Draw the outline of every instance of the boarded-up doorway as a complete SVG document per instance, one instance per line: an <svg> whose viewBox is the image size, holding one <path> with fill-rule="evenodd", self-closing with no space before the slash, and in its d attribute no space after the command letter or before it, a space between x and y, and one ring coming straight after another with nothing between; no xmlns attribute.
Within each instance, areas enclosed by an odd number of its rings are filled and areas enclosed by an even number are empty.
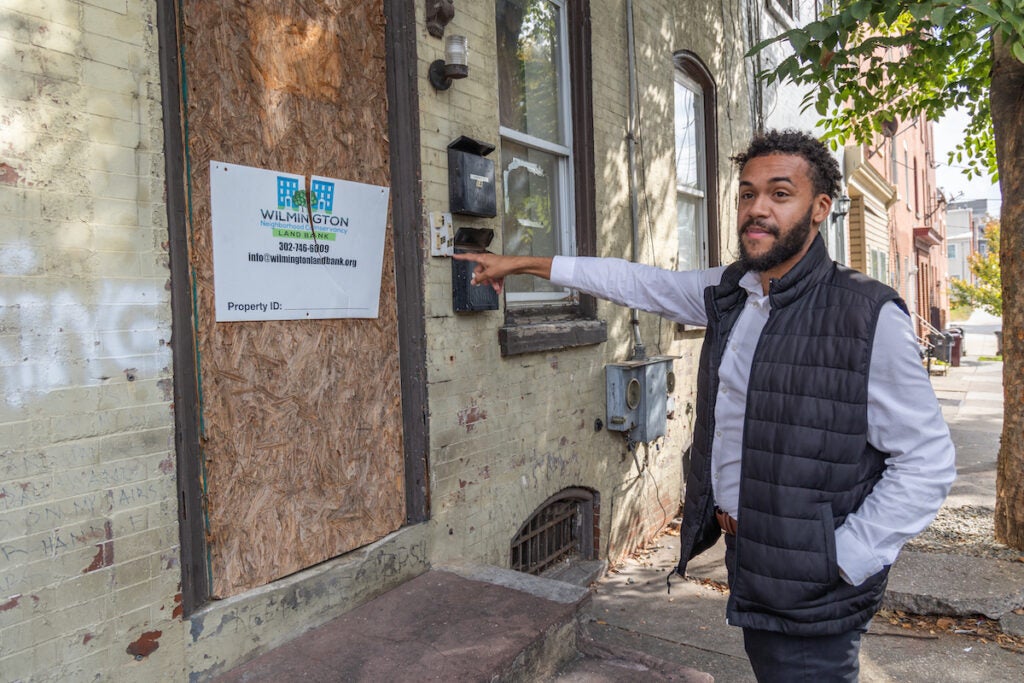
<svg viewBox="0 0 1024 683"><path fill-rule="evenodd" d="M236 0L214 3L185 0L180 6L187 191L189 202L189 259L193 286L205 524L211 597L225 597L263 584L384 537L406 520L402 401L393 241L389 219L378 319L225 323L215 323L209 169L212 160L307 175L312 174L390 187L384 8L379 1L355 0L247 3Z"/></svg>

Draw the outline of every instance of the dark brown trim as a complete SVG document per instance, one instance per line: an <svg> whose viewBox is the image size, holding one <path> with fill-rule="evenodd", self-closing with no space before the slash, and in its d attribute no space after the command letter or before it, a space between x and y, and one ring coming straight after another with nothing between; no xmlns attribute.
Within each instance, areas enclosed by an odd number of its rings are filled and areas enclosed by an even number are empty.
<svg viewBox="0 0 1024 683"><path fill-rule="evenodd" d="M429 497L427 461L429 446L423 271L422 218L419 170L420 156L417 79L416 26L414 4L403 0L385 0L388 115L390 142L392 220L395 245L396 275L405 461L406 523L416 523L429 519Z"/></svg>
<svg viewBox="0 0 1024 683"><path fill-rule="evenodd" d="M507 356L529 353L551 351L602 343L607 340L607 323L602 320L593 320L578 319L505 326L499 329L499 342L502 355Z"/></svg>
<svg viewBox="0 0 1024 683"><path fill-rule="evenodd" d="M708 240L708 265L713 267L721 264L721 238L719 232L718 140L717 113L717 87L710 71L697 54L687 50L682 50L674 54L675 65L698 83L703 90L706 153L705 164L706 182L705 195L707 200Z"/></svg>
<svg viewBox="0 0 1024 683"><path fill-rule="evenodd" d="M590 2L567 2L569 32L569 51L573 137L577 255L594 257L597 253L596 232L596 189L595 172L592 56ZM588 295L581 295L577 310L579 315L585 318L596 318L596 299Z"/></svg>
<svg viewBox="0 0 1024 683"><path fill-rule="evenodd" d="M163 114L166 196L169 237L169 255L171 275L172 347L174 384L175 445L177 470L182 608L186 617L209 600L209 579L202 491L202 477L198 430L200 409L198 392L191 282L188 254L188 232L181 88L181 67L179 59L179 24L176 0L157 0L157 26Z"/></svg>

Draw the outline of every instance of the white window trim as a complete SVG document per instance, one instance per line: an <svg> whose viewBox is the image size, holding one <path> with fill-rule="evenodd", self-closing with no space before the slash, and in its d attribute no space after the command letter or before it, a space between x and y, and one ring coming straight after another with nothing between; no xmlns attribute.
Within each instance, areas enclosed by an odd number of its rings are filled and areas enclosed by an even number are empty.
<svg viewBox="0 0 1024 683"><path fill-rule="evenodd" d="M674 82L700 95L700 106L695 107L696 119L696 131L699 141L697 148L697 181L701 184L700 188L681 183L677 177L675 183L677 196L681 194L699 199L698 233L700 253L696 254L693 267L697 269L707 268L710 262L709 245L709 226L706 190L708 184L706 169L707 162L706 153L707 140L703 98L707 97L702 85L677 66L674 70ZM676 160L675 168L678 169L678 158ZM678 149L673 151L674 156L678 153ZM674 128L678 123L673 121Z"/></svg>
<svg viewBox="0 0 1024 683"><path fill-rule="evenodd" d="M504 126L499 126L499 134L502 141L506 140L553 155L557 158L556 169L556 190L558 194L558 210L554 217L558 224L558 248L556 255L575 256L577 252L575 224L575 194L573 164L573 141L571 83L568 57L569 43L567 13L564 0L548 0L558 11L559 41L560 49L554 57L560 85L559 100L559 129L562 139L561 143L553 142ZM505 292L506 305L541 304L562 304L568 300L577 301L578 293L565 288L560 291L544 292ZM507 184L503 182L502 193L507 212Z"/></svg>

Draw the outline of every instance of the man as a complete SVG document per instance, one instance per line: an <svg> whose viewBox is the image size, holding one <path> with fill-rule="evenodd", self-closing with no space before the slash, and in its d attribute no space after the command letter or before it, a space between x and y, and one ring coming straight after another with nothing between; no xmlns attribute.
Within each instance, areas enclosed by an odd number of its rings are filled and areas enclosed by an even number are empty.
<svg viewBox="0 0 1024 683"><path fill-rule="evenodd" d="M734 158L740 171L738 215L740 256L735 264L703 271L674 272L613 259L514 257L477 254L461 257L476 262L473 281L500 289L505 275L531 274L682 323L707 326L698 375L697 417L684 505L679 575L690 558L712 546L724 532L730 588L726 621L743 628L745 648L758 681L857 681L860 637L883 597L888 570L904 542L930 524L955 476L954 449L923 366L907 310L895 290L830 260L817 228L828 216L842 179L836 162L819 140L795 131L769 131Z"/></svg>

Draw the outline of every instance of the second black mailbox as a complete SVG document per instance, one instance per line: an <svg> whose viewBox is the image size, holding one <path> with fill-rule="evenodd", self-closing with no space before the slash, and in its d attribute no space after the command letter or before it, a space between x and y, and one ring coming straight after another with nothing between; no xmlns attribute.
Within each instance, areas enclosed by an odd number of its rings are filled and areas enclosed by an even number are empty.
<svg viewBox="0 0 1024 683"><path fill-rule="evenodd" d="M471 261L452 260L453 310L458 313L498 309L498 295L490 285L472 285L472 274L476 264ZM455 253L479 253L485 251L493 238L493 230L482 228L463 228L458 229L455 236Z"/></svg>
<svg viewBox="0 0 1024 683"><path fill-rule="evenodd" d="M476 140L465 136L461 136L449 144L448 151L450 212L481 217L496 217L496 196L494 162L485 157L495 149L494 145Z"/></svg>

